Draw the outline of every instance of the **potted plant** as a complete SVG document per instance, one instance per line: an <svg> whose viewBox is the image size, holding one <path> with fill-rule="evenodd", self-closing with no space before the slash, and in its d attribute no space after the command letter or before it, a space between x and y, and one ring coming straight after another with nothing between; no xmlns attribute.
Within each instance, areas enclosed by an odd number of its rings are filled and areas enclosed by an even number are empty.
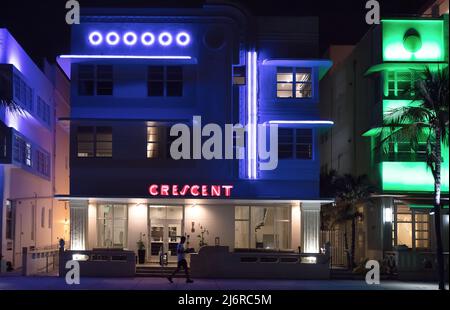
<svg viewBox="0 0 450 310"><path fill-rule="evenodd" d="M146 255L145 244L143 240L142 239L142 234L141 232L139 241L137 242L138 256L138 262L139 264L143 264L145 263Z"/></svg>

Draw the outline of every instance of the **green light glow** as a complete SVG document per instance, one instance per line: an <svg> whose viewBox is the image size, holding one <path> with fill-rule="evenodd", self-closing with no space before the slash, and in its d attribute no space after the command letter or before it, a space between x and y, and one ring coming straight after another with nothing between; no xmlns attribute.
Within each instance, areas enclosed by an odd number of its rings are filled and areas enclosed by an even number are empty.
<svg viewBox="0 0 450 310"><path fill-rule="evenodd" d="M382 20L383 44L383 61L442 61L445 59L444 36L444 20ZM408 30L411 34L413 29L420 37L420 42L417 41L419 37L408 35ZM412 46L417 47L417 51L413 52Z"/></svg>
<svg viewBox="0 0 450 310"><path fill-rule="evenodd" d="M382 180L382 187L383 191L410 192L434 192L434 179L430 170L425 162L382 162L380 165ZM449 150L448 146L442 146L442 152L443 160L441 172L441 188L442 192L449 193Z"/></svg>
<svg viewBox="0 0 450 310"><path fill-rule="evenodd" d="M401 108L409 106L418 106L422 103L420 101L402 100L383 100L383 115L385 115L391 112L392 110Z"/></svg>

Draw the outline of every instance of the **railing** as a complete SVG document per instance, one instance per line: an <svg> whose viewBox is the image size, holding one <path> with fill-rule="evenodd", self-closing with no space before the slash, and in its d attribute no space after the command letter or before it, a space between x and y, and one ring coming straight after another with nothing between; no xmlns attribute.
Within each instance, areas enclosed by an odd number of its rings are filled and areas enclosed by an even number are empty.
<svg viewBox="0 0 450 310"><path fill-rule="evenodd" d="M22 274L25 276L41 273L48 273L53 271L58 270L59 256L59 250L56 245L52 246L30 249L27 247L22 247Z"/></svg>
<svg viewBox="0 0 450 310"><path fill-rule="evenodd" d="M420 272L433 270L437 270L437 264L436 253L432 252L427 252L407 250L402 250L398 251L388 251L384 253L385 261L388 266L393 266L393 269L400 274L400 273L405 272ZM449 258L449 253L445 251L444 256L444 264L445 270L448 270Z"/></svg>

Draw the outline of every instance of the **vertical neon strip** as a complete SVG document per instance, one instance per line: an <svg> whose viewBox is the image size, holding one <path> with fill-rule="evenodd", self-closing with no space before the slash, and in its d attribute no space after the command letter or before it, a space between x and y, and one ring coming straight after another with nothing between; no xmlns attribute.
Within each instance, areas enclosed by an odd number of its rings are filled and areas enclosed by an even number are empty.
<svg viewBox="0 0 450 310"><path fill-rule="evenodd" d="M247 93L247 122L248 126L247 157L247 174L249 179L257 179L257 138L256 134L257 122L257 55L255 51L250 51L247 55L247 74L248 78Z"/></svg>

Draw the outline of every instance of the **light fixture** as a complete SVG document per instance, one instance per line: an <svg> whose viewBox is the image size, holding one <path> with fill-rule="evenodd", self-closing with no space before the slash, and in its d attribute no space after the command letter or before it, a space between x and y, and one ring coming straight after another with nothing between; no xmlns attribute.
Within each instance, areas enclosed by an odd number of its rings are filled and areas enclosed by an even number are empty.
<svg viewBox="0 0 450 310"><path fill-rule="evenodd" d="M189 44L190 42L190 35L185 32L181 32L177 34L176 39L177 44L181 46L185 46Z"/></svg>
<svg viewBox="0 0 450 310"><path fill-rule="evenodd" d="M128 32L123 35L124 44L125 43L127 45L131 45L129 46L136 44L137 40L137 35L133 32Z"/></svg>
<svg viewBox="0 0 450 310"><path fill-rule="evenodd" d="M106 37L106 40L109 45L117 45L119 43L120 39L119 35L115 32L109 32Z"/></svg>
<svg viewBox="0 0 450 310"><path fill-rule="evenodd" d="M433 215L431 216L435 215L435 211L431 211L430 210L429 215Z"/></svg>
<svg viewBox="0 0 450 310"><path fill-rule="evenodd" d="M141 35L141 40L142 44L147 45L145 46L149 46L153 44L154 44L155 40L155 36L150 32L146 32Z"/></svg>
<svg viewBox="0 0 450 310"><path fill-rule="evenodd" d="M186 60L190 60L193 58L190 56L186 56L176 55L172 56L164 55L78 55L74 54L76 55L63 55L59 56L60 58L65 59L169 59Z"/></svg>
<svg viewBox="0 0 450 310"><path fill-rule="evenodd" d="M272 120L274 121L269 121L269 124L297 124L316 125L333 125L334 123L333 121L323 120L291 120L293 121L287 120Z"/></svg>
<svg viewBox="0 0 450 310"><path fill-rule="evenodd" d="M384 208L384 222L387 223L392 223L393 219L393 209L389 207L385 207L387 208Z"/></svg>
<svg viewBox="0 0 450 310"><path fill-rule="evenodd" d="M97 31L96 31L89 33L89 41L91 44L96 46L102 43L103 39L103 37L101 33Z"/></svg>
<svg viewBox="0 0 450 310"><path fill-rule="evenodd" d="M158 39L159 43L164 46L167 46L171 44L173 40L172 35L170 33L166 32L162 32L159 36Z"/></svg>

